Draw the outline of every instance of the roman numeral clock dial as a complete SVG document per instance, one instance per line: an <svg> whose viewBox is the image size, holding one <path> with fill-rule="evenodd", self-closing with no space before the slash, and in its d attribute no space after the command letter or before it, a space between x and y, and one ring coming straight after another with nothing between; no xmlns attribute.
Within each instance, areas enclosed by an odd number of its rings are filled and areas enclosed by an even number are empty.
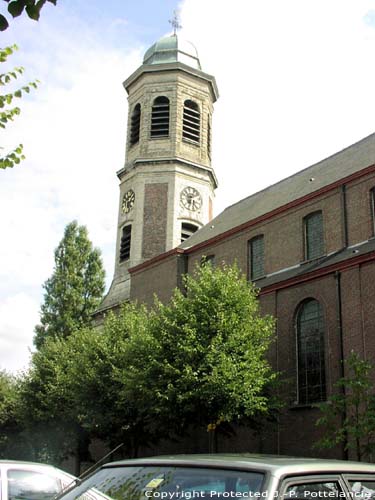
<svg viewBox="0 0 375 500"><path fill-rule="evenodd" d="M191 187L186 187L181 191L180 198L180 202L183 207L191 211L196 211L200 209L202 205L202 198L199 192L195 188Z"/></svg>
<svg viewBox="0 0 375 500"><path fill-rule="evenodd" d="M135 200L135 195L134 191L130 189L124 195L122 201L122 212L126 214L127 213L129 213L132 208L133 208Z"/></svg>

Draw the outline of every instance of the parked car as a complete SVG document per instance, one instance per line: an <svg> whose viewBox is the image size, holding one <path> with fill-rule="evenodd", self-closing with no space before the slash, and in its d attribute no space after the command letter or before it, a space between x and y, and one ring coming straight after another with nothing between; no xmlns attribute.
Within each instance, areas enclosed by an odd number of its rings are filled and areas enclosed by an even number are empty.
<svg viewBox="0 0 375 500"><path fill-rule="evenodd" d="M10 461L0 460L0 500L17 500L21 499L34 500L47 500L52 499L75 480L75 477L67 473L52 466L37 463L16 461Z"/></svg>
<svg viewBox="0 0 375 500"><path fill-rule="evenodd" d="M187 455L183 456L149 458L114 462L103 466L80 484L58 497L64 500L189 500L197 499L212 500L240 499L251 500L273 499L294 500L347 499L363 500L375 497L375 464L305 458L291 458L279 456L247 455Z"/></svg>

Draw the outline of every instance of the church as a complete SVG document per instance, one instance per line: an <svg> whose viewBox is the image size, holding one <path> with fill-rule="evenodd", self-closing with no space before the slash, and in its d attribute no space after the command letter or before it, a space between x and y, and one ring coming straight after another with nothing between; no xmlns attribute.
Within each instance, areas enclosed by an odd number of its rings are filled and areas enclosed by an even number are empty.
<svg viewBox="0 0 375 500"><path fill-rule="evenodd" d="M211 162L212 118L214 105L219 95L215 78L203 71L195 47L175 34L160 39L146 51L141 66L124 81L129 103L125 166L117 173L120 186L115 268L112 284L95 316L98 322L107 312L130 300L151 304L156 293L161 301L168 301L175 287L182 287L182 276L190 272L203 261L211 261L213 265L237 262L241 270L260 290L259 298L262 312L277 318L276 339L269 354L272 365L289 382L284 389L286 405L272 431L265 436L248 437L244 434L230 451L256 451L293 455L315 455L343 459L343 450L339 448L322 453L310 448L322 432L314 425L319 413L314 405L333 393L336 381L346 374L343 362L354 349L363 359L375 360L375 134L281 181L230 206L213 219L213 202L218 182Z"/></svg>

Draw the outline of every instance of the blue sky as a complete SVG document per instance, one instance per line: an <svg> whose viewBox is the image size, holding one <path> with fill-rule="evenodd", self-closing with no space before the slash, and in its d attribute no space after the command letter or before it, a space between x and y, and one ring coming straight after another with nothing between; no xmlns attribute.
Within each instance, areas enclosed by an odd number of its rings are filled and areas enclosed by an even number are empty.
<svg viewBox="0 0 375 500"><path fill-rule="evenodd" d="M345 147L375 131L375 0L233 0L229 3L215 0L141 0L137 1L123 0L58 0L57 7L46 4L38 24L24 17L11 21L11 27L0 35L3 46L16 42L21 50L9 62L26 66L25 81L37 78L41 81L39 88L21 102L22 114L1 136L1 146L9 146L23 142L27 159L18 167L0 172L0 368L15 370L26 367L43 294L42 285L53 271L53 252L63 234L64 226L74 219L87 226L92 242L102 250L108 286L113 272L118 202L118 181L116 173L124 164L127 109L126 94L121 84L141 63L144 52L158 38L170 32L169 20L178 5L181 10L182 36L196 44L204 71L216 76L220 94L215 110L213 126L213 164L219 181L215 212ZM0 12L4 13L5 2L0 0Z"/></svg>

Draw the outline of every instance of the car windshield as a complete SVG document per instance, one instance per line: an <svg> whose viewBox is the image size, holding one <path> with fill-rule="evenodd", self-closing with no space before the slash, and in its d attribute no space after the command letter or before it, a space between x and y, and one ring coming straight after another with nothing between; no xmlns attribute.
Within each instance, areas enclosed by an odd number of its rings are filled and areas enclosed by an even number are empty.
<svg viewBox="0 0 375 500"><path fill-rule="evenodd" d="M190 500L198 498L208 500L224 500L228 498L258 498L261 491L264 476L262 472L241 471L215 468L156 466L131 467L127 466L116 466L103 468L71 491L61 496L61 500Z"/></svg>

